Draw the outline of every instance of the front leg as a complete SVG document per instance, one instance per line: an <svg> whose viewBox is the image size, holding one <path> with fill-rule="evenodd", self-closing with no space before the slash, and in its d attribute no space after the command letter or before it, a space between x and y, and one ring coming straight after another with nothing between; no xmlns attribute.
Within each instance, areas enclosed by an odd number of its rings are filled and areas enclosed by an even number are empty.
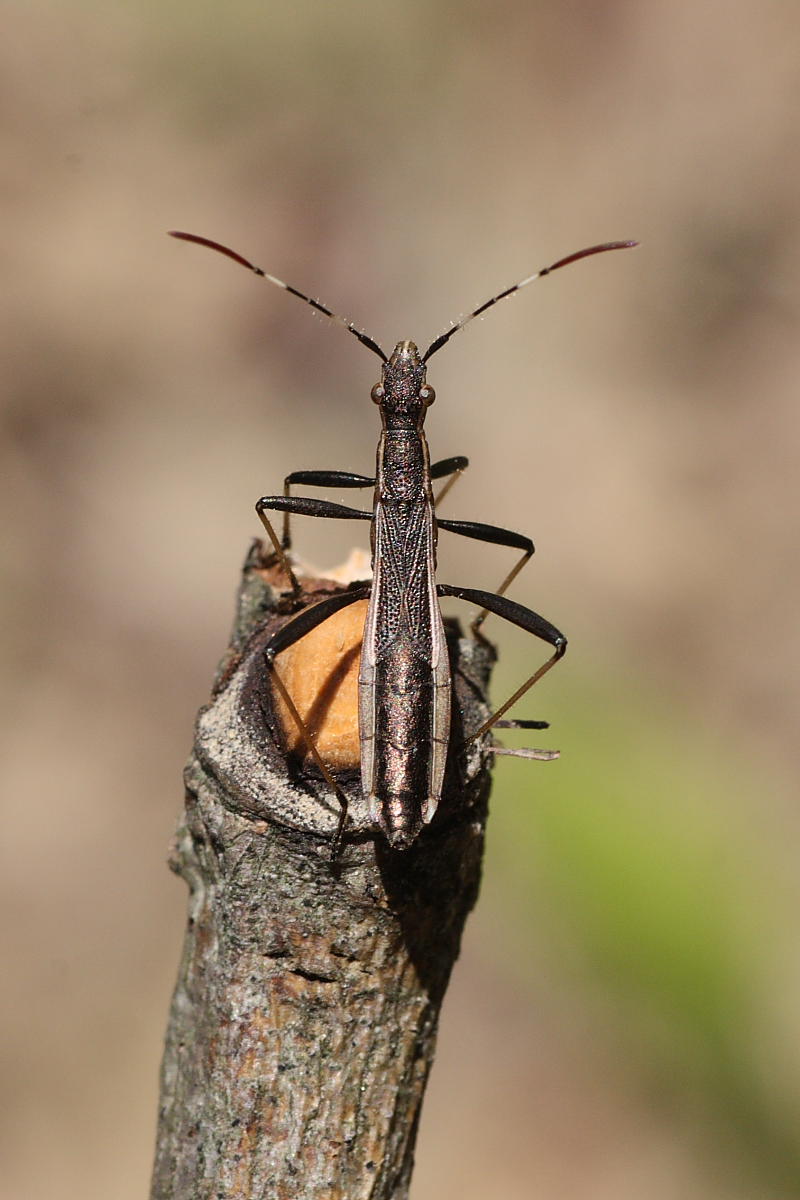
<svg viewBox="0 0 800 1200"><path fill-rule="evenodd" d="M436 508L460 477L469 465L469 460L464 456L453 456L446 459L440 460L430 466L430 477L432 481L449 476L447 481L434 500L434 507Z"/></svg>
<svg viewBox="0 0 800 1200"><path fill-rule="evenodd" d="M284 481L284 497L289 498L291 494L290 488L294 483L306 486L330 487L343 489L352 488L356 489L375 486L375 478L354 473L335 470L299 470L288 475ZM291 547L289 520L291 509L285 509L282 538L283 549L288 551Z"/></svg>

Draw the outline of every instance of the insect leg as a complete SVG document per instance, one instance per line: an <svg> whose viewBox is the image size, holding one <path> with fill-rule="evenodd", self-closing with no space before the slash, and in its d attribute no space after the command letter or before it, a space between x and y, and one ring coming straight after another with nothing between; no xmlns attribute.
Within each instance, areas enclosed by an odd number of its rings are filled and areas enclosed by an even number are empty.
<svg viewBox="0 0 800 1200"><path fill-rule="evenodd" d="M539 749L527 747L508 747L497 744L493 744L490 749L493 755L501 755L533 759L540 761L552 761L560 757L560 752L557 750Z"/></svg>
<svg viewBox="0 0 800 1200"><path fill-rule="evenodd" d="M495 595L502 596L536 550L532 540L526 536L501 528L481 523L441 519L436 518L439 528L478 540L522 550L522 555L499 586ZM475 636L490 610L486 605L470 624L471 633Z"/></svg>
<svg viewBox="0 0 800 1200"><path fill-rule="evenodd" d="M527 758L543 761L553 761L561 755L558 750L537 749L528 747L507 747L495 742L490 749L493 754ZM549 722L540 720L518 719L507 720L503 718L495 721L493 728L498 729L535 729L539 730L549 728Z"/></svg>
<svg viewBox="0 0 800 1200"><path fill-rule="evenodd" d="M337 470L302 470L291 473L284 479L284 496L288 498L291 494L290 489L293 484L298 484L321 487L350 488L362 488L374 486L376 478ZM289 523L289 510L285 510L284 518L282 544L284 550L289 550L291 546Z"/></svg>
<svg viewBox="0 0 800 1200"><path fill-rule="evenodd" d="M259 517L271 541L276 554L288 577L292 591L295 596L299 595L300 586L289 562L285 547L278 538L274 528L264 510L273 510L326 518L334 518L372 520L373 514L334 503L313 498L285 496L261 497L255 506Z"/></svg>
<svg viewBox="0 0 800 1200"><path fill-rule="evenodd" d="M369 595L371 584L365 584L326 599L302 611L273 635L264 648L264 658L271 677L302 737L312 758L340 804L340 815L331 850L331 861L337 861L348 812L348 797L335 780L319 754L313 739L292 698L276 669L274 660L281 651L288 648L340 610Z"/></svg>
<svg viewBox="0 0 800 1200"><path fill-rule="evenodd" d="M430 470L430 480L438 479L450 475L451 477L434 500L434 507L438 506L441 501L460 477L469 464L468 458L461 456L453 456L431 465Z"/></svg>
<svg viewBox="0 0 800 1200"><path fill-rule="evenodd" d="M566 652L567 639L558 629L537 613L505 597L483 591L448 585L438 584L437 589L438 596L453 596L475 604L513 623L554 647L554 654L540 667L530 677L483 725L465 740L469 741L480 736L496 725L498 721Z"/></svg>
<svg viewBox="0 0 800 1200"><path fill-rule="evenodd" d="M520 719L515 719L511 720L505 719L499 719L494 723L494 727L499 728L530 729L535 729L539 730L549 728L549 722L540 720Z"/></svg>

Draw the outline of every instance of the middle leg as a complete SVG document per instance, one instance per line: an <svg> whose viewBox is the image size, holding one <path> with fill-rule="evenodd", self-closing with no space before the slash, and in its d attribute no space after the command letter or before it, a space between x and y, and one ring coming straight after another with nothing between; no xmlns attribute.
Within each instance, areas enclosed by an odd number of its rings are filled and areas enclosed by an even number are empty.
<svg viewBox="0 0 800 1200"><path fill-rule="evenodd" d="M472 603L507 620L548 643L555 649L553 655L530 676L488 720L465 740L469 741L481 736L498 723L508 710L563 657L567 648L567 639L556 627L535 612L500 595L477 590L442 584L438 584L437 589L438 596L452 596Z"/></svg>
<svg viewBox="0 0 800 1200"><path fill-rule="evenodd" d="M291 589L295 597L299 595L300 585L290 563L287 548L278 537L274 528L266 514L266 510L289 512L299 515L306 515L325 518L372 520L373 512L352 509L346 506L312 498L292 496L261 497L256 504L256 511L270 539L277 557L281 563L288 577Z"/></svg>
<svg viewBox="0 0 800 1200"><path fill-rule="evenodd" d="M510 585L535 552L535 546L531 539L526 536L503 528L481 523L436 518L439 528L467 537L493 544L514 548L522 551L521 556L502 582L494 595L503 596ZM474 637L491 609L486 605L477 615L469 625Z"/></svg>

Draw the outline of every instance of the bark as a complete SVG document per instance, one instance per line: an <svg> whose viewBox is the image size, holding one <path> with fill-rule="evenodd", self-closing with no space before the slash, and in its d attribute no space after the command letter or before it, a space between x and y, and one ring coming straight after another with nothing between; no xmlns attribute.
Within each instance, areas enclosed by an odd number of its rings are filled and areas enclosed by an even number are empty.
<svg viewBox="0 0 800 1200"><path fill-rule="evenodd" d="M194 749L186 770L186 807L170 863L190 887L188 926L166 1037L152 1200L286 1200L290 1199L401 1200L408 1195L420 1106L433 1057L439 1012L467 914L477 898L489 786L485 747L471 742L466 753L452 751L441 809L410 850L397 852L370 829L357 775L339 776L352 798L348 833L338 863L330 863L330 844L339 813L316 771L287 758L277 737L261 647L285 617L257 542L245 566L232 642L217 677L212 702L199 714ZM448 631L455 674L451 747L486 717L485 688L493 654L488 644L460 639L454 627ZM313 600L338 590L329 580L304 582L304 592Z"/></svg>

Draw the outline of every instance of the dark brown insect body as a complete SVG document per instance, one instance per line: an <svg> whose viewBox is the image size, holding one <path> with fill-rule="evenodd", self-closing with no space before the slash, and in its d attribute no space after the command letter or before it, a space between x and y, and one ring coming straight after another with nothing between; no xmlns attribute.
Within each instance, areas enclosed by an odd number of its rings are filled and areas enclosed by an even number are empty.
<svg viewBox="0 0 800 1200"><path fill-rule="evenodd" d="M263 655L273 680L321 772L342 806L332 853L336 857L347 817L347 798L322 759L274 665L276 656L344 607L369 596L359 672L359 726L362 784L373 822L395 849L407 849L434 815L441 797L450 733L451 676L438 597L455 596L482 608L470 627L475 634L488 613L495 613L550 644L554 653L469 739L478 737L497 725L546 728L546 721L501 721L506 711L563 656L568 641L558 629L536 613L506 598L504 592L535 550L532 541L524 535L482 523L435 518L431 480L451 476L451 483L469 464L460 455L431 464L423 428L425 412L436 396L425 380L428 359L472 319L540 277L591 254L636 245L632 242L607 243L571 254L491 298L434 340L422 356L412 341L399 341L389 359L375 341L319 302L270 275L228 247L193 234L175 233L177 237L214 249L302 299L318 311L341 324L383 361L382 378L370 395L381 411L382 427L374 478L336 470L300 470L286 477L283 496L265 496L255 505L296 597L301 591L289 560L289 514L371 521L373 580L301 611L269 640ZM435 583L437 530L521 550L521 556L495 593ZM374 508L369 512L289 493L293 484L348 488L374 487ZM279 540L266 513L284 512L284 536ZM532 750L512 752L542 760L557 757L557 752Z"/></svg>
<svg viewBox="0 0 800 1200"><path fill-rule="evenodd" d="M382 383L373 388L372 398L380 407L383 426L377 452L374 519L372 525L373 581L366 622L359 677L359 708L362 784L374 823L394 846L408 846L435 813L441 794L449 736L451 678L443 625L435 581L437 531L433 505L428 446L423 430L425 414L435 395L425 383L425 366L413 341L400 342L383 368Z"/></svg>

